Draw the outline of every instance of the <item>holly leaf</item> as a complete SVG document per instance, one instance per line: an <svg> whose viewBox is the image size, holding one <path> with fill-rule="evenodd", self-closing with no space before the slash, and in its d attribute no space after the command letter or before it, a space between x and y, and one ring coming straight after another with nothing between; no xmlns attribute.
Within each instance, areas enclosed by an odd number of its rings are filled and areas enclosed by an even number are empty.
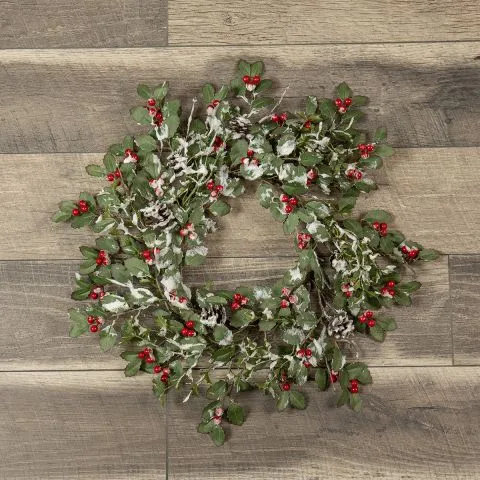
<svg viewBox="0 0 480 480"><path fill-rule="evenodd" d="M140 149L146 152L152 152L156 150L157 148L157 144L155 139L149 135L143 135L141 136L136 138L136 143Z"/></svg>
<svg viewBox="0 0 480 480"><path fill-rule="evenodd" d="M209 208L209 210L213 215L218 216L222 216L226 215L230 212L231 208L230 205L222 200L216 200Z"/></svg>
<svg viewBox="0 0 480 480"><path fill-rule="evenodd" d="M228 407L227 412L227 418L229 422L235 425L241 425L244 423L245 419L245 412L243 408L239 405L235 403L233 403Z"/></svg>
<svg viewBox="0 0 480 480"><path fill-rule="evenodd" d="M369 327L369 333L371 337L375 340L379 342L383 342L385 339L385 332L383 328L377 323L374 327Z"/></svg>
<svg viewBox="0 0 480 480"><path fill-rule="evenodd" d="M426 261L431 261L437 259L440 255L438 251L431 249L424 249L422 250L421 250L418 256L418 258L423 260Z"/></svg>
<svg viewBox="0 0 480 480"><path fill-rule="evenodd" d="M211 84L207 83L202 88L202 93L203 99L206 104L210 104L214 98L215 92L214 88Z"/></svg>
<svg viewBox="0 0 480 480"><path fill-rule="evenodd" d="M90 164L85 167L86 172L91 176L96 177L104 177L106 173L105 168L99 165L94 164Z"/></svg>
<svg viewBox="0 0 480 480"><path fill-rule="evenodd" d="M116 344L117 340L117 333L113 327L112 326L108 326L108 327L100 332L100 342L99 340L100 347L102 351L106 351L111 348Z"/></svg>
<svg viewBox="0 0 480 480"><path fill-rule="evenodd" d="M144 260L133 257L125 259L124 264L128 272L132 275L138 277L142 277L149 276L150 274L149 266L145 262Z"/></svg>
<svg viewBox="0 0 480 480"><path fill-rule="evenodd" d="M374 153L380 157L384 158L387 157L392 156L394 152L392 147L391 147L387 145L377 145L375 148Z"/></svg>
<svg viewBox="0 0 480 480"><path fill-rule="evenodd" d="M274 191L272 186L266 183L262 183L258 186L257 190L256 195L259 200L260 204L263 208L269 208L271 204L274 197Z"/></svg>
<svg viewBox="0 0 480 480"><path fill-rule="evenodd" d="M230 321L230 325L236 328L243 328L249 324L255 319L255 315L254 311L245 308L241 308L233 313Z"/></svg>
<svg viewBox="0 0 480 480"><path fill-rule="evenodd" d="M289 399L292 406L297 409L305 409L306 406L305 397L301 392L295 391L290 391Z"/></svg>
<svg viewBox="0 0 480 480"><path fill-rule="evenodd" d="M339 98L343 100L352 96L352 91L348 85L344 82L343 82L336 87L336 92Z"/></svg>
<svg viewBox="0 0 480 480"><path fill-rule="evenodd" d="M361 410L362 406L362 400L358 393L351 393L350 392L349 397L350 406L352 410L357 411Z"/></svg>
<svg viewBox="0 0 480 480"><path fill-rule="evenodd" d="M319 368L316 370L315 377L315 381L319 389L322 391L326 390L328 386L328 374L326 370L327 369Z"/></svg>
<svg viewBox="0 0 480 480"><path fill-rule="evenodd" d="M137 87L137 92L140 97L147 100L148 99L151 97L151 90L149 86L144 84L139 84Z"/></svg>
<svg viewBox="0 0 480 480"><path fill-rule="evenodd" d="M420 288L422 284L420 282L416 281L410 281L412 282L403 283L399 285L397 285L397 288L402 291L408 293L412 293L419 289Z"/></svg>
<svg viewBox="0 0 480 480"><path fill-rule="evenodd" d="M363 220L368 223L372 223L376 221L382 223L387 223L391 221L392 220L392 216L387 212L383 210L370 210L364 215Z"/></svg>
<svg viewBox="0 0 480 480"><path fill-rule="evenodd" d="M124 373L126 377L128 377L135 376L139 371L142 364L142 360L139 358L134 358L129 362L125 368Z"/></svg>
<svg viewBox="0 0 480 480"><path fill-rule="evenodd" d="M290 398L289 391L282 391L279 396L276 405L276 407L278 411L282 411L286 409L289 404L290 400Z"/></svg>
<svg viewBox="0 0 480 480"><path fill-rule="evenodd" d="M225 433L223 429L223 428L218 425L214 425L212 429L209 433L210 437L215 445L217 446L221 446L224 444L225 438Z"/></svg>

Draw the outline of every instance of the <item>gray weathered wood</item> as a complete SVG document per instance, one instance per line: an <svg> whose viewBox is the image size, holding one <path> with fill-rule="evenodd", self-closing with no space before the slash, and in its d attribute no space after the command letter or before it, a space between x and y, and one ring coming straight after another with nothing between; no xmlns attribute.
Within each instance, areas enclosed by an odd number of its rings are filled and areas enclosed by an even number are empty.
<svg viewBox="0 0 480 480"><path fill-rule="evenodd" d="M480 478L480 434L477 426L480 421L480 403L478 399L480 384L480 367L444 367L440 368L383 368L373 369L374 384L365 389L363 412L355 413L345 408L335 409L336 394L332 392L317 392L313 386L302 388L308 394L308 408L304 411L275 412L272 399L257 392L238 395L238 399L247 408L248 417L244 425L228 427L228 442L221 448L213 448L209 438L196 432L193 422L200 417L205 399L194 398L186 405L181 403L182 397L179 393L168 400L168 478L172 480L196 480L201 477L216 480L251 480L290 479L313 480L358 478L365 479L474 480Z"/></svg>
<svg viewBox="0 0 480 480"><path fill-rule="evenodd" d="M118 355L118 349L103 354L99 349L97 335L89 333L77 339L68 338L69 323L67 309L80 304L70 300L76 263L58 262L17 261L13 262L0 262L0 302L2 309L0 328L3 334L0 338L0 370L16 371L14 370L124 369L125 363ZM367 338L359 338L351 350L373 365L450 365L452 361L451 353L450 316L448 301L448 269L447 260L444 256L439 262L419 267L418 278L425 286L415 295L413 308L395 308L392 313L399 325L399 329L391 334L382 345ZM270 258L261 259L209 259L204 266L186 271L185 276L187 282L197 286L211 279L218 288L234 288L240 285L270 284L282 277L286 269L294 263L292 258Z"/></svg>
<svg viewBox="0 0 480 480"><path fill-rule="evenodd" d="M142 82L154 84L169 79L174 95L191 98L206 80L219 84L232 78L237 60L244 57L250 60L266 59L268 76L276 81L275 95L279 95L289 84L288 97L301 97L308 94L332 95L334 86L346 79L357 92L373 98L368 117L371 127L384 124L391 131L391 141L398 146L477 146L479 142L476 132L480 129L480 98L475 93L480 86L480 70L478 66L478 43L471 42L427 44L379 44L342 46L329 44L316 49L310 46L214 47L149 49L47 50L0 50L0 102L2 106L0 152L9 153L34 152L101 152L134 127L127 111L139 101L136 97L136 85ZM294 109L302 105L298 99L285 102L285 109Z"/></svg>
<svg viewBox="0 0 480 480"><path fill-rule="evenodd" d="M132 47L155 47L167 45L167 0L148 0L140 2L136 0L104 0L100 2L95 0L72 1L50 0L37 0L33 2L26 0L0 0L0 48L27 48Z"/></svg>
<svg viewBox="0 0 480 480"><path fill-rule="evenodd" d="M200 2L189 0L181 2L169 2L169 45L241 45L337 43L346 43L479 40L480 21L478 1L472 0L463 0L460 5L454 0L435 0L425 4L410 0L403 1L387 0L380 3L373 3L366 0L348 1L336 0L320 3L315 0L274 1L270 0L259 2L252 0L238 2L230 0L209 0Z"/></svg>
<svg viewBox="0 0 480 480"><path fill-rule="evenodd" d="M111 480L133 479L144 480L166 478L166 458L165 415L151 391L150 380L147 376L125 379L121 372L65 372L7 373L0 373L0 449L2 460L0 464L0 478L7 480L48 480L52 479Z"/></svg>
<svg viewBox="0 0 480 480"><path fill-rule="evenodd" d="M465 256L450 256L450 286L452 306L452 326L454 363L457 365L476 365L480 364L480 318L479 314L480 294L480 256L473 255Z"/></svg>
<svg viewBox="0 0 480 480"><path fill-rule="evenodd" d="M360 199L358 212L375 207L387 209L395 215L395 225L409 237L446 253L479 253L480 210L471 207L480 201L477 187L480 182L480 172L477 166L480 148L456 148L452 149L399 149L394 157L385 161L385 168L377 175L381 184L380 189ZM56 155L0 155L3 172L0 178L0 203L3 207L0 223L2 234L0 245L0 259L64 259L81 258L77 247L92 240L92 236L63 224L53 224L50 219L61 199L73 198L84 189L96 191L106 182L88 176L83 169L85 165L102 161L99 154L60 154ZM209 255L217 257L295 256L292 239L284 234L280 223L274 221L268 211L260 207L252 192L232 202L232 213L219 221L219 230L208 239Z"/></svg>

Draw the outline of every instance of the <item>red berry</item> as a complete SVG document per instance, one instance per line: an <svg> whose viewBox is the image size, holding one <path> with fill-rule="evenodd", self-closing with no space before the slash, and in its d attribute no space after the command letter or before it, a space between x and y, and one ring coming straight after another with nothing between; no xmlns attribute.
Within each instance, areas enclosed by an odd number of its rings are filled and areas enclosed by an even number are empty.
<svg viewBox="0 0 480 480"><path fill-rule="evenodd" d="M253 157L254 153L255 152L251 149L248 149L247 152L247 157L251 157L249 158Z"/></svg>
<svg viewBox="0 0 480 480"><path fill-rule="evenodd" d="M254 85L258 85L261 81L261 80L260 76L256 75L255 75L252 80L252 82Z"/></svg>
<svg viewBox="0 0 480 480"><path fill-rule="evenodd" d="M116 169L114 173L114 175L116 178L120 178L121 176L121 171L118 169Z"/></svg>
<svg viewBox="0 0 480 480"><path fill-rule="evenodd" d="M271 117L271 120L274 122L279 122L279 116L277 114L273 114Z"/></svg>
<svg viewBox="0 0 480 480"><path fill-rule="evenodd" d="M74 208L73 210L72 208L72 215L75 216L79 216L80 214L80 210L78 208Z"/></svg>
<svg viewBox="0 0 480 480"><path fill-rule="evenodd" d="M187 327L189 329L193 329L195 324L195 322L191 320L190 320L186 322L185 323L185 327Z"/></svg>
<svg viewBox="0 0 480 480"><path fill-rule="evenodd" d="M280 115L280 119L283 123L284 122L286 121L288 117L286 112L285 112Z"/></svg>
<svg viewBox="0 0 480 480"><path fill-rule="evenodd" d="M89 206L87 205L84 205L80 206L80 211L83 213L85 213L89 211Z"/></svg>
<svg viewBox="0 0 480 480"><path fill-rule="evenodd" d="M233 310L237 310L241 307L240 303L236 302L233 302L231 305L231 309Z"/></svg>
<svg viewBox="0 0 480 480"><path fill-rule="evenodd" d="M408 249L406 245L403 245L401 248L402 253L406 254L408 253Z"/></svg>
<svg viewBox="0 0 480 480"><path fill-rule="evenodd" d="M380 229L382 230L386 230L388 226L386 223L381 223L380 225Z"/></svg>
<svg viewBox="0 0 480 480"><path fill-rule="evenodd" d="M168 375L164 374L162 374L160 378L163 383L166 383L168 380Z"/></svg>
<svg viewBox="0 0 480 480"><path fill-rule="evenodd" d="M390 289L389 292L390 295L393 296L395 295L395 290L394 289Z"/></svg>
<svg viewBox="0 0 480 480"><path fill-rule="evenodd" d="M336 383L338 379L338 374L333 371L331 371L330 374L330 379L331 383Z"/></svg>
<svg viewBox="0 0 480 480"><path fill-rule="evenodd" d="M242 295L238 293L235 293L233 297L234 302L241 302L242 299Z"/></svg>
<svg viewBox="0 0 480 480"><path fill-rule="evenodd" d="M372 224L374 229L377 230L381 229L380 228L380 226L379 222L375 222L377 221L373 222L373 224Z"/></svg>
<svg viewBox="0 0 480 480"><path fill-rule="evenodd" d="M361 180L361 179L363 175L360 171L356 170L355 173L355 177L357 180Z"/></svg>
<svg viewBox="0 0 480 480"><path fill-rule="evenodd" d="M113 182L115 178L115 175L112 173L108 173L110 174L107 174L106 178L109 182Z"/></svg>
<svg viewBox="0 0 480 480"><path fill-rule="evenodd" d="M337 107L338 108L342 106L343 104L342 100L340 98L336 98L335 100L335 104Z"/></svg>
<svg viewBox="0 0 480 480"><path fill-rule="evenodd" d="M409 258L416 258L418 254L418 251L413 249L408 253Z"/></svg>
<svg viewBox="0 0 480 480"><path fill-rule="evenodd" d="M162 112L158 110L155 115L155 119L159 121L162 121L163 120L163 116Z"/></svg>
<svg viewBox="0 0 480 480"><path fill-rule="evenodd" d="M296 354L298 357L302 357L305 356L305 352L306 353L304 349L299 349L296 353Z"/></svg>
<svg viewBox="0 0 480 480"><path fill-rule="evenodd" d="M310 348L306 348L308 349L305 349L305 354L308 358L309 357L312 355L312 350Z"/></svg>
<svg viewBox="0 0 480 480"><path fill-rule="evenodd" d="M308 368L312 366L310 362L306 361L305 362L304 360L303 365Z"/></svg>
<svg viewBox="0 0 480 480"><path fill-rule="evenodd" d="M395 287L396 283L395 281L391 280L387 282L386 285L387 287L391 288Z"/></svg>
<svg viewBox="0 0 480 480"><path fill-rule="evenodd" d="M216 185L215 188L216 191L219 192L223 191L224 187L221 185Z"/></svg>
<svg viewBox="0 0 480 480"><path fill-rule="evenodd" d="M283 308L288 308L290 304L287 299L282 299L280 303L280 307Z"/></svg>
<svg viewBox="0 0 480 480"><path fill-rule="evenodd" d="M284 209L285 213L290 214L293 210L293 206L290 204L286 204L288 205L285 205Z"/></svg>
<svg viewBox="0 0 480 480"><path fill-rule="evenodd" d="M217 107L219 105L220 101L218 99L214 99L212 102L212 106L215 107Z"/></svg>
<svg viewBox="0 0 480 480"><path fill-rule="evenodd" d="M370 319L367 324L369 328L370 327L371 328L375 326L376 322L374 319Z"/></svg>
<svg viewBox="0 0 480 480"><path fill-rule="evenodd" d="M243 76L243 79L242 79L245 84L246 84L250 83L251 79L251 77L247 75Z"/></svg>
<svg viewBox="0 0 480 480"><path fill-rule="evenodd" d="M365 316L366 315L360 315L358 319L360 323L366 323L367 319Z"/></svg>
<svg viewBox="0 0 480 480"><path fill-rule="evenodd" d="M155 359L152 357L149 356L145 359L146 363L150 364L155 362Z"/></svg>
<svg viewBox="0 0 480 480"><path fill-rule="evenodd" d="M188 336L189 329L185 327L183 328L182 328L181 332L180 332L182 336L186 337L187 336Z"/></svg>
<svg viewBox="0 0 480 480"><path fill-rule="evenodd" d="M144 359L146 355L144 351L142 351L138 353L137 356L138 358L143 359Z"/></svg>
<svg viewBox="0 0 480 480"><path fill-rule="evenodd" d="M188 332L188 336L191 337L195 336L196 332L193 330L189 329Z"/></svg>
<svg viewBox="0 0 480 480"><path fill-rule="evenodd" d="M89 316L87 317L87 321L89 324L93 324L95 321L95 317L93 316Z"/></svg>
<svg viewBox="0 0 480 480"><path fill-rule="evenodd" d="M289 201L290 197L288 195L284 194L282 194L280 198L280 201L284 203L290 202Z"/></svg>
<svg viewBox="0 0 480 480"><path fill-rule="evenodd" d="M373 318L374 314L372 311L366 311L365 314L366 317L370 319L371 318Z"/></svg>
<svg viewBox="0 0 480 480"><path fill-rule="evenodd" d="M162 372L162 367L159 365L155 365L153 369L154 373L158 374L158 373Z"/></svg>
<svg viewBox="0 0 480 480"><path fill-rule="evenodd" d="M87 206L87 202L84 200L80 200L78 203L79 206L82 207Z"/></svg>
<svg viewBox="0 0 480 480"><path fill-rule="evenodd" d="M89 298L95 300L98 298L98 294L96 292L92 292L89 294Z"/></svg>
<svg viewBox="0 0 480 480"><path fill-rule="evenodd" d="M346 297L350 297L352 296L352 292L350 291L346 291L345 294Z"/></svg>
<svg viewBox="0 0 480 480"><path fill-rule="evenodd" d="M347 107L351 105L352 103L352 99L348 97L346 99L345 97L344 104Z"/></svg>
<svg viewBox="0 0 480 480"><path fill-rule="evenodd" d="M353 394L358 393L358 387L352 387L354 386L350 387L350 392Z"/></svg>
<svg viewBox="0 0 480 480"><path fill-rule="evenodd" d="M207 189L212 190L215 188L215 184L213 180L209 180L206 185Z"/></svg>
<svg viewBox="0 0 480 480"><path fill-rule="evenodd" d="M358 387L358 381L357 379L353 379L351 380L350 381L350 385L353 387Z"/></svg>
<svg viewBox="0 0 480 480"><path fill-rule="evenodd" d="M311 128L311 121L306 121L303 126L304 128L309 129Z"/></svg>
<svg viewBox="0 0 480 480"><path fill-rule="evenodd" d="M126 149L124 152L125 156L131 156L133 152L133 150L131 149Z"/></svg>
<svg viewBox="0 0 480 480"><path fill-rule="evenodd" d="M98 332L99 329L97 325L91 325L90 328L90 332L94 333Z"/></svg>
<svg viewBox="0 0 480 480"><path fill-rule="evenodd" d="M101 257L97 257L96 260L96 264L98 265L102 265L104 263L104 259Z"/></svg>
<svg viewBox="0 0 480 480"><path fill-rule="evenodd" d="M363 151L367 149L367 148L366 144L362 144L364 143L360 144L359 143L358 147L360 151Z"/></svg>
<svg viewBox="0 0 480 480"><path fill-rule="evenodd" d="M153 98L149 98L147 101L147 105L151 107L155 106L156 102L157 101Z"/></svg>
<svg viewBox="0 0 480 480"><path fill-rule="evenodd" d="M146 250L142 251L142 254L143 258L147 259L151 258L151 251L149 250Z"/></svg>
<svg viewBox="0 0 480 480"><path fill-rule="evenodd" d="M289 391L291 387L292 386L288 383L283 383L281 386L282 390L285 391Z"/></svg>
<svg viewBox="0 0 480 480"><path fill-rule="evenodd" d="M294 197L291 197L288 202L290 205L297 206L298 204L298 199Z"/></svg>
<svg viewBox="0 0 480 480"><path fill-rule="evenodd" d="M367 151L369 152L373 152L373 151L375 148L376 147L372 144L368 144L366 147Z"/></svg>

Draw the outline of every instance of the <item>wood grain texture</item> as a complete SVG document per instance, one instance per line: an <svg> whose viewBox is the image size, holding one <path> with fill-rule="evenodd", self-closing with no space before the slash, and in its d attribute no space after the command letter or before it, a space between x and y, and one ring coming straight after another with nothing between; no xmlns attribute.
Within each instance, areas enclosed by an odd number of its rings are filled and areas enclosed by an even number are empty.
<svg viewBox="0 0 480 480"><path fill-rule="evenodd" d="M375 207L386 208L395 215L395 226L407 235L429 247L438 249L446 253L480 253L478 239L480 235L480 210L471 207L480 202L478 190L480 171L477 167L480 156L480 148L437 149L399 149L394 157L385 161L385 168L376 174L381 188L359 200L359 212ZM52 224L51 218L61 200L74 197L84 189L95 191L105 182L88 176L83 169L85 165L102 161L100 154L72 154L30 155L0 155L3 172L0 178L0 228L2 235L0 246L0 259L69 259L80 258L79 245L92 241L93 236L63 224ZM219 221L219 230L208 239L210 257L258 257L295 255L292 239L284 234L280 223L275 222L268 211L260 207L252 192L232 201L232 213Z"/></svg>
<svg viewBox="0 0 480 480"><path fill-rule="evenodd" d="M139 101L136 97L136 85L140 82L154 84L164 80L170 81L173 95L190 99L206 80L219 84L230 81L239 58L266 59L267 76L275 80L275 94L280 95L284 88L290 85L287 97L302 97L308 94L332 95L334 86L347 79L356 92L370 96L373 104L368 108L370 126L385 125L389 128L393 145L407 147L430 146L479 146L478 132L480 128L480 97L474 93L480 88L480 43L472 42L426 44L379 44L342 46L329 44L316 49L310 46L260 47L215 47L147 49L45 50L0 50L0 102L2 109L0 116L0 153L40 152L100 152L134 128L128 112ZM300 99L285 101L284 108L296 110L301 104Z"/></svg>
<svg viewBox="0 0 480 480"><path fill-rule="evenodd" d="M199 418L205 400L194 398L186 405L181 403L182 396L170 397L168 407L168 478L172 480L196 480L201 477L216 480L260 480L281 479L318 480L355 478L359 479L474 480L480 478L480 434L477 426L480 419L480 401L477 393L480 386L480 368L451 367L447 368L393 368L373 369L374 384L365 389L363 412L355 413L345 408L335 409L336 394L332 392L317 392L313 386L304 389L308 396L308 408L302 411L275 412L272 399L257 392L243 394L237 399L248 409L248 418L242 427L229 426L228 442L220 449L212 449L209 436L197 434L191 418Z"/></svg>
<svg viewBox="0 0 480 480"><path fill-rule="evenodd" d="M270 0L259 2L252 0L237 2L230 0L197 2L193 0L171 2L169 10L169 45L254 45L277 44L351 43L474 40L479 39L480 18L478 1L463 0L459 9L456 0L433 0L427 5L410 0L399 2L389 0L379 3L373 3L367 0L335 0L328 2L319 2L315 0L300 1Z"/></svg>
<svg viewBox="0 0 480 480"><path fill-rule="evenodd" d="M68 337L69 323L67 309L79 304L70 300L76 262L57 262L17 261L13 262L0 262L0 302L2 309L0 328L4 333L0 338L0 371L92 369L124 369L125 363L118 355L118 349L103 354L99 349L97 336L88 334L74 340ZM415 295L413 308L393 308L392 313L399 325L399 329L391 334L385 343L379 344L367 338L359 338L351 350L372 365L450 365L452 361L451 351L450 314L448 299L448 271L447 258L443 257L440 261L419 268L417 278L425 286ZM216 287L232 289L240 285L271 284L282 276L293 263L293 258L269 258L262 259L242 259L240 268L238 259L210 259L200 268L185 270L186 281L193 285L200 285L209 280L214 281Z"/></svg>
<svg viewBox="0 0 480 480"><path fill-rule="evenodd" d="M2 454L0 465L0 478L7 480L51 480L56 479L107 480L145 480L166 478L166 456L165 415L151 391L151 379L146 376L125 379L122 372L55 372L17 373L0 373L0 450Z"/></svg>
<svg viewBox="0 0 480 480"><path fill-rule="evenodd" d="M453 345L454 363L457 365L480 365L480 318L479 314L480 294L480 256L471 255L467 256L450 256L450 286L452 305Z"/></svg>
<svg viewBox="0 0 480 480"><path fill-rule="evenodd" d="M69 0L18 0L14 1L0 0L0 49L32 48L129 47L155 47L167 45L167 0L104 0L100 2L96 0L84 0L80 2Z"/></svg>

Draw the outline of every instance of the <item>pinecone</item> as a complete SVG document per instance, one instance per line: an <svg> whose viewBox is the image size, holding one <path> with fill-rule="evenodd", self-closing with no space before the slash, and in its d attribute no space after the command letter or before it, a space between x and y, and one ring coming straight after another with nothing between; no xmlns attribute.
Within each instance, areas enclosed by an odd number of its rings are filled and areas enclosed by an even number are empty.
<svg viewBox="0 0 480 480"><path fill-rule="evenodd" d="M202 308L200 318L201 323L207 326L212 327L218 324L224 324L226 320L226 312L225 308L221 305L212 305L206 308Z"/></svg>
<svg viewBox="0 0 480 480"><path fill-rule="evenodd" d="M327 332L329 336L332 336L337 339L344 339L348 337L354 330L353 319L349 317L347 313L343 312L337 312L337 316L334 316L327 327Z"/></svg>
<svg viewBox="0 0 480 480"><path fill-rule="evenodd" d="M151 205L140 210L143 215L145 224L149 226L154 228L159 227L165 227L174 217L172 213L166 204L158 201Z"/></svg>

